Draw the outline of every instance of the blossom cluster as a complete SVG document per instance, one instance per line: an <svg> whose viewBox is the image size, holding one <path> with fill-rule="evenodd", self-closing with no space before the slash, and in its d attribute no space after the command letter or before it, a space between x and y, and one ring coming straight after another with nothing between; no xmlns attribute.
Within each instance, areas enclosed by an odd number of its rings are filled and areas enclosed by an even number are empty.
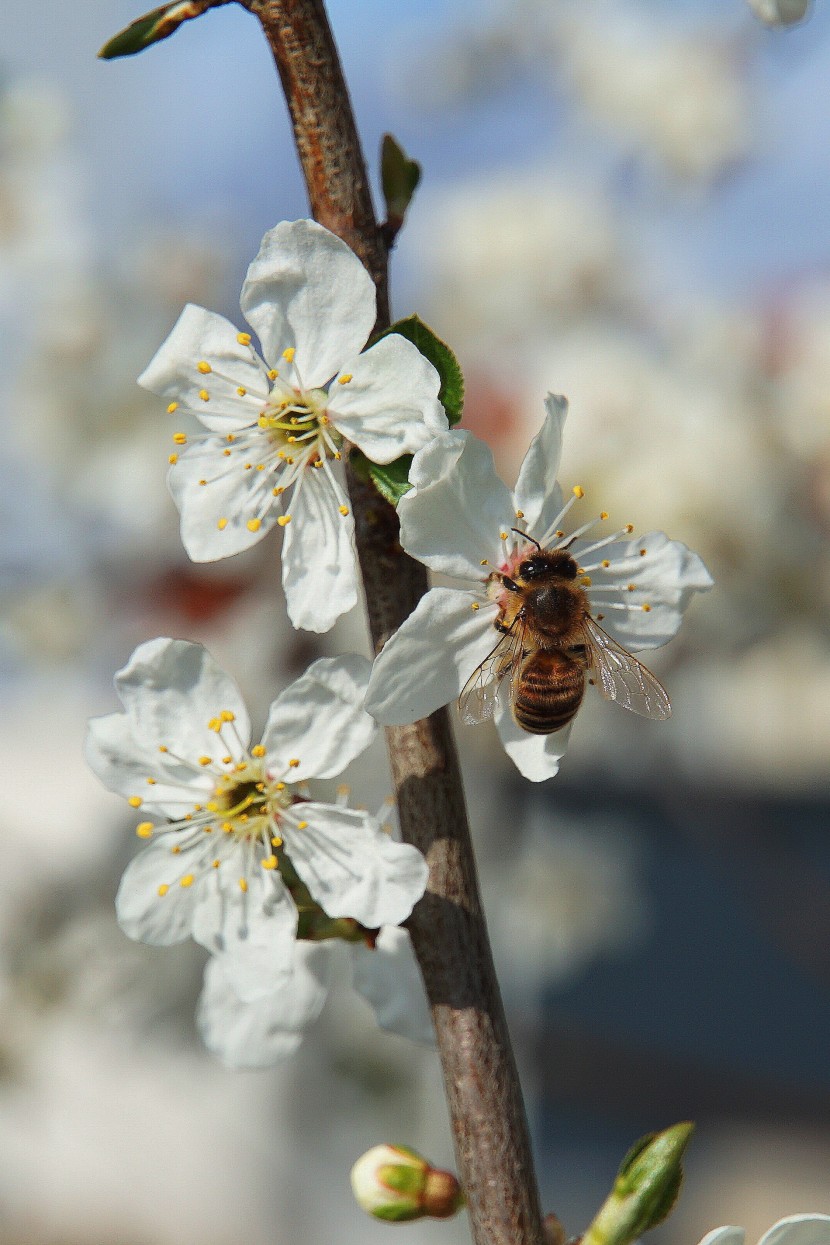
<svg viewBox="0 0 830 1245"><path fill-rule="evenodd" d="M586 513L585 490L578 484L565 496L557 480L567 402L551 394L512 493L496 474L490 449L468 432L452 429L440 399L443 378L425 355L398 332L371 340L376 313L374 285L355 255L339 239L312 221L280 223L267 234L242 286L241 311L260 343L217 314L189 305L139 381L165 399L180 425L170 457L169 487L180 512L183 544L194 561L214 561L249 548L275 527L282 528L282 577L289 617L295 626L324 633L358 599L354 524L343 476L343 457L354 445L371 464L388 465L412 454L407 490L399 500L400 542L407 553L460 585L432 588L373 663L352 654L318 660L274 701L258 744L239 689L200 645L164 637L141 644L114 681L124 710L92 721L86 751L91 768L137 811L136 834L148 842L124 873L116 901L120 926L134 939L165 945L191 937L210 953L197 1019L206 1044L231 1066L262 1066L291 1052L325 1001L337 943L350 950L355 987L370 1001L383 1027L428 1041L432 1027L404 923L427 887L427 861L369 813L317 798L310 784L339 775L371 742L377 725L414 722L460 695L467 722L493 716L506 752L524 776L535 783L555 775L587 682L627 709L659 720L671 711L665 690L632 653L671 640L694 593L712 585L699 557L659 531L636 537L630 525L611 530L605 511Z"/></svg>

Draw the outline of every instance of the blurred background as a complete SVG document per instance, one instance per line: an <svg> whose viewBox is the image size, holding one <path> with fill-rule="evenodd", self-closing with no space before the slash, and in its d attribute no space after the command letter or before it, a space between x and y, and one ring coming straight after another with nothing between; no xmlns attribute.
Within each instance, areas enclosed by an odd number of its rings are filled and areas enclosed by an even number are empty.
<svg viewBox="0 0 830 1245"><path fill-rule="evenodd" d="M622 523L665 530L702 553L717 585L693 603L679 639L649 660L675 703L670 723L641 722L596 698L582 708L560 776L540 788L521 781L486 726L459 732L491 928L532 1121L545 1203L577 1234L605 1195L621 1156L637 1135L688 1117L699 1121L680 1207L655 1240L681 1245L723 1222L747 1225L750 1243L781 1215L830 1209L830 872L828 758L830 743L830 5L792 31L765 31L740 0L330 0L329 6L369 158L390 129L425 172L392 266L395 313L419 312L459 353L468 380L465 425L487 439L512 480L550 389L571 398L562 473ZM399 1140L453 1164L436 1054L374 1031L369 1009L345 988L334 996L297 1058L269 1073L229 1074L200 1050L192 1022L203 957L190 945L160 951L130 943L116 927L111 904L120 872L134 850L133 817L85 771L81 753L86 717L116 709L110 678L139 641L164 633L203 641L243 686L260 720L278 687L320 653L367 646L360 610L322 640L287 628L273 536L245 558L196 567L184 557L164 479L172 429L162 405L134 383L188 300L236 317L243 273L267 227L307 213L282 99L258 25L236 5L213 12L139 58L105 65L95 51L140 12L140 0L8 0L0 56L0 640L2 792L0 811L0 1244L16 1245L261 1245L297 1241L381 1242L393 1230L368 1221L350 1200L348 1167L371 1143ZM355 801L375 807L388 788L380 749L351 774ZM463 1220L395 1228L411 1245L468 1239Z"/></svg>

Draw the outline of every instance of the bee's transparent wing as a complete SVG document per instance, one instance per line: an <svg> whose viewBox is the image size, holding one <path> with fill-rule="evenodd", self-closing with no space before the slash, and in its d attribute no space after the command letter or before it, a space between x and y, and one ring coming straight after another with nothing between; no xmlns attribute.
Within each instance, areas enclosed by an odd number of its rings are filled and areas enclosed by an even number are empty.
<svg viewBox="0 0 830 1245"><path fill-rule="evenodd" d="M667 693L656 677L641 663L620 645L591 618L585 617L583 628L587 643L589 663L601 693L607 700L614 701L633 713L657 720L666 720L671 714L671 706Z"/></svg>
<svg viewBox="0 0 830 1245"><path fill-rule="evenodd" d="M473 725L491 719L498 704L499 689L503 680L509 673L517 668L522 656L522 639L523 627L518 616L511 629L501 637L491 652L473 673L462 690L458 702L459 713L465 724Z"/></svg>

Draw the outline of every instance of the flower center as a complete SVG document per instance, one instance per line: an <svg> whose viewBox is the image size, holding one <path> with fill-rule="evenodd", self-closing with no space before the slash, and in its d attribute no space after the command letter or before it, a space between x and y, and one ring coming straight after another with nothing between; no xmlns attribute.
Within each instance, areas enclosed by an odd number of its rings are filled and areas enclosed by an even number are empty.
<svg viewBox="0 0 830 1245"><path fill-rule="evenodd" d="M275 387L258 419L259 427L269 434L269 438L283 459L289 462L292 457L302 455L306 461L318 461L336 455L343 438L331 426L326 412L328 396L322 389L306 391Z"/></svg>

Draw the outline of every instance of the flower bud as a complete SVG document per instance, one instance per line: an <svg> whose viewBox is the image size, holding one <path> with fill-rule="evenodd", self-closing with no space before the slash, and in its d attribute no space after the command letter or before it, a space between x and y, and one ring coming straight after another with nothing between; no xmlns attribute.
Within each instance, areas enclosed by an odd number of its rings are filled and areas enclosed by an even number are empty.
<svg viewBox="0 0 830 1245"><path fill-rule="evenodd" d="M409 1221L425 1217L450 1218L465 1204L457 1178L450 1172L434 1168L418 1153L406 1147L383 1144L373 1147L356 1162L351 1172L351 1184L357 1203L369 1214L378 1219L389 1221Z"/></svg>
<svg viewBox="0 0 830 1245"><path fill-rule="evenodd" d="M810 0L748 0L750 7L758 18L767 26L784 26L794 24L804 19L810 7Z"/></svg>

